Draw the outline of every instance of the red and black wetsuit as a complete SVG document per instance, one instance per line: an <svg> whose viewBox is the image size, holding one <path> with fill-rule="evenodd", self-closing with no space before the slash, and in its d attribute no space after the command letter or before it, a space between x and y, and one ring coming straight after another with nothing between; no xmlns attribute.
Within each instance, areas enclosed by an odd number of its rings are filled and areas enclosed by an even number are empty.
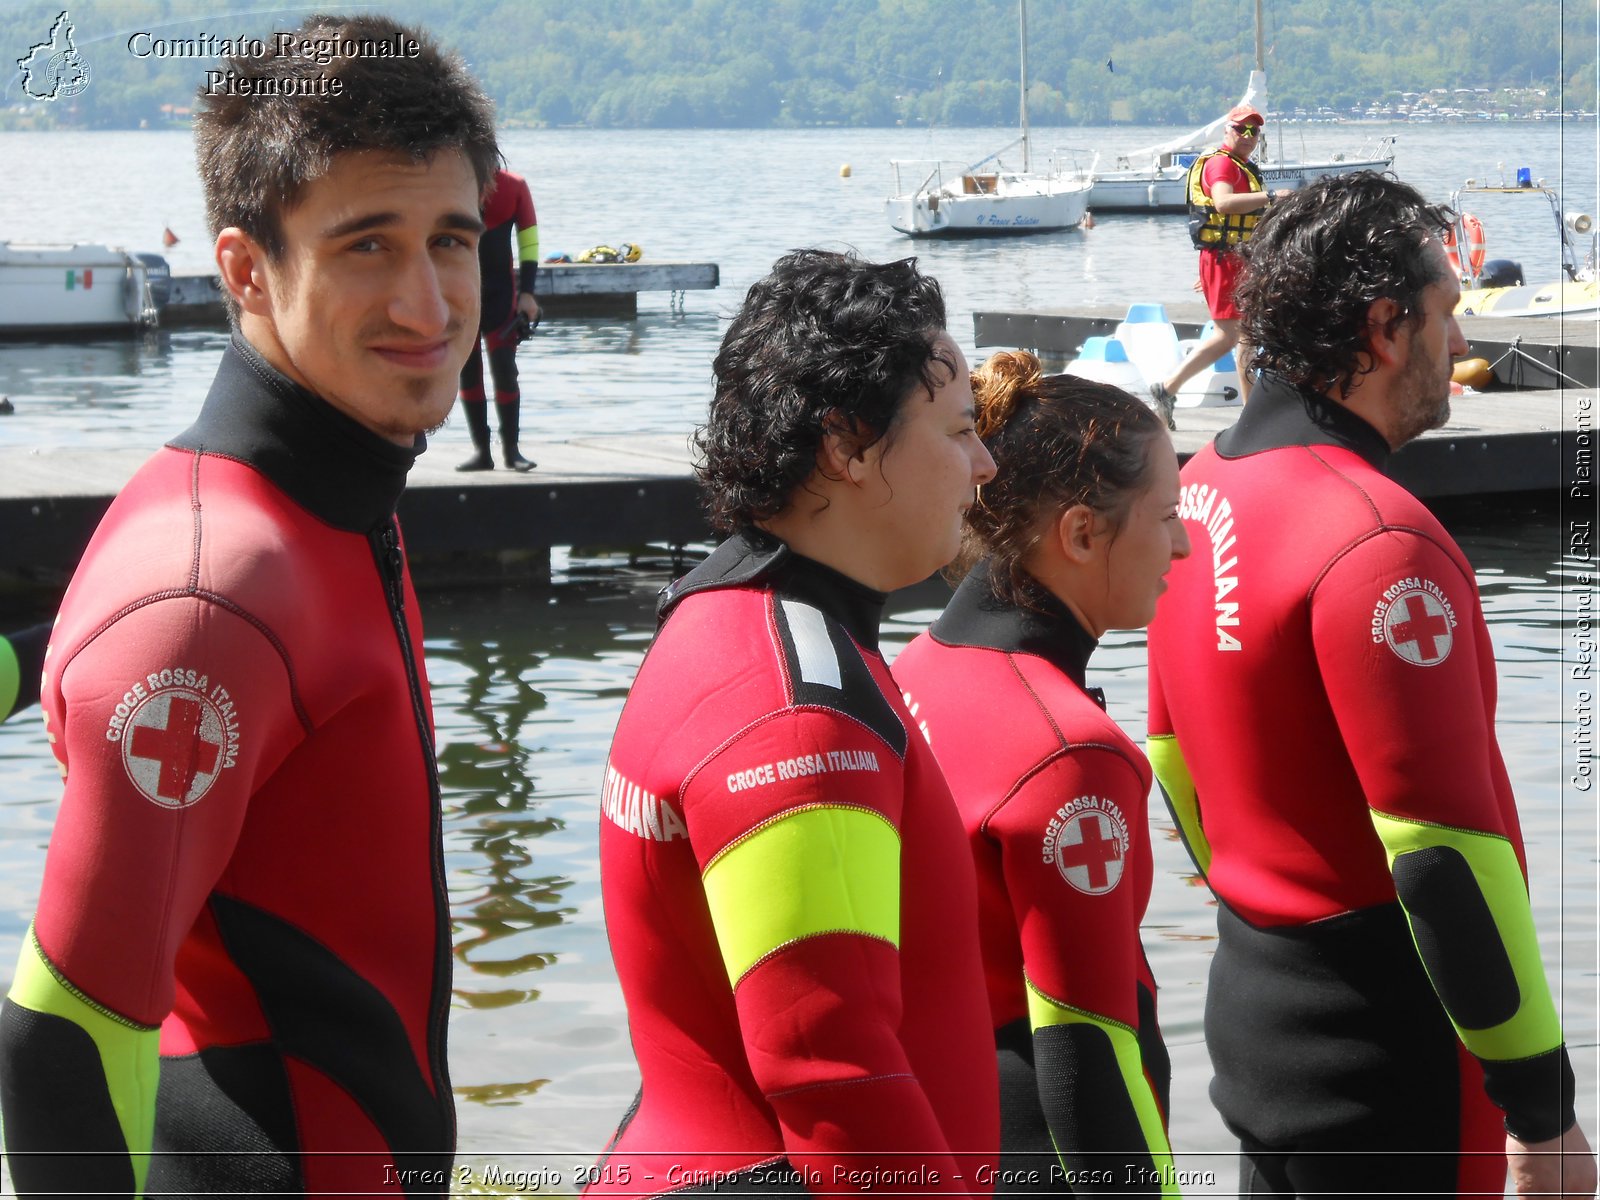
<svg viewBox="0 0 1600 1200"><path fill-rule="evenodd" d="M1205 1018L1216 1106L1277 1190L1500 1192L1505 1176L1501 1123L1524 1142L1555 1138L1573 1123L1573 1078L1533 933L1517 812L1494 732L1496 667L1470 564L1430 511L1380 471L1388 450L1379 433L1343 407L1267 373L1238 422L1184 467L1180 509L1194 543L1193 557L1174 564L1151 636L1150 757L1191 852L1222 905Z"/></svg>
<svg viewBox="0 0 1600 1200"><path fill-rule="evenodd" d="M661 629L640 669L619 723L605 775L600 846L607 927L642 1078L641 1093L600 1163L590 1195L657 1193L707 1187L827 1195L876 1191L987 1194L998 1138L995 1067L979 952L973 867L954 804L929 747L917 736L876 646L883 596L755 531L736 535L663 596Z"/></svg>
<svg viewBox="0 0 1600 1200"><path fill-rule="evenodd" d="M957 799L977 867L984 966L1001 1076L1003 1162L996 1193L1177 1194L1165 1128L1170 1064L1156 1019L1155 985L1138 936L1152 885L1152 857L1147 831L1148 761L1105 712L1099 689L1086 688L1085 670L1096 642L1059 601L1040 590L1033 612L995 598L986 561L970 572L941 616L898 657L892 670Z"/></svg>
<svg viewBox="0 0 1600 1200"><path fill-rule="evenodd" d="M501 169L484 203L482 217L486 227L478 243L481 285L480 331L487 347L490 369L498 401L504 403L518 396L518 378L515 363L517 340L510 336L520 293L534 294L538 267L538 239L537 216L530 190L523 176ZM463 369L462 390L469 400L483 401L483 362L475 346ZM515 270L512 249L514 233L519 244Z"/></svg>
<svg viewBox="0 0 1600 1200"><path fill-rule="evenodd" d="M53 631L44 688L45 723L65 780L36 916L0 1020L0 1100L12 1176L20 1191L110 1194L240 1192L445 1194L456 1132L445 1057L451 956L430 703L424 674L421 627L393 513L416 450L392 445L279 374L236 335L195 425L154 456L117 496L84 555Z"/></svg>

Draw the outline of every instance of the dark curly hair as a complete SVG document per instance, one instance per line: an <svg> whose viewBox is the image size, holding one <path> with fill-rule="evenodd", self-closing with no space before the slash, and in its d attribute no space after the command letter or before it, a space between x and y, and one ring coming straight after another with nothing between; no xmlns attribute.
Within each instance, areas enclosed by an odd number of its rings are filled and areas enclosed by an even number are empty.
<svg viewBox="0 0 1600 1200"><path fill-rule="evenodd" d="M827 432L848 434L862 451L888 435L901 403L916 390L931 393L958 370L957 361L937 344L947 315L938 281L917 271L914 257L879 265L848 254L801 248L778 258L770 274L753 285L727 330L713 364L715 386L707 424L696 431L697 472L713 528L726 532L777 515L817 468L817 453Z"/></svg>
<svg viewBox="0 0 1600 1200"><path fill-rule="evenodd" d="M1422 292L1440 279L1437 259L1428 250L1429 239L1443 234L1455 217L1447 207L1430 205L1417 190L1390 175L1364 170L1344 176L1322 178L1269 207L1244 249L1247 267L1235 296L1242 313L1241 340L1251 347L1254 367L1279 373L1302 388L1322 393L1335 387L1346 397L1360 373L1369 305L1379 299L1391 299L1400 308L1389 329L1422 320Z"/></svg>
<svg viewBox="0 0 1600 1200"><path fill-rule="evenodd" d="M481 194L490 184L499 159L492 104L457 55L445 53L425 32L377 15L342 17L315 14L295 30L258 39L263 55L238 54L225 59L199 90L194 125L197 159L212 237L227 227L238 227L261 244L272 260L284 254L282 215L297 204L306 186L327 172L336 153L375 150L401 152L421 163L440 150L459 149L471 164Z"/></svg>
<svg viewBox="0 0 1600 1200"><path fill-rule="evenodd" d="M966 513L962 552L945 574L953 583L963 577L980 558L989 557L991 586L998 597L1014 605L1037 608L1043 593L1023 564L1060 513L1080 503L1108 518L1114 531L1119 530L1136 495L1146 487L1150 445L1165 433L1161 419L1145 404L1115 386L1069 375L1043 376L1038 359L1027 351L996 353L972 373L978 433L997 464L996 478L980 488L978 501Z"/></svg>

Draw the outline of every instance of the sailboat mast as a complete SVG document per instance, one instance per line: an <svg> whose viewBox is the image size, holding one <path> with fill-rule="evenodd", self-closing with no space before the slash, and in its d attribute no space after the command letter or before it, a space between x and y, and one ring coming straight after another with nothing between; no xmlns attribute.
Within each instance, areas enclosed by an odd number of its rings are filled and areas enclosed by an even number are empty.
<svg viewBox="0 0 1600 1200"><path fill-rule="evenodd" d="M1020 54L1020 116L1023 156L1023 170L1026 174L1031 168L1030 159L1029 126L1027 99L1028 83L1027 50L1026 0L1019 0Z"/></svg>
<svg viewBox="0 0 1600 1200"><path fill-rule="evenodd" d="M1263 0L1255 0L1255 70L1261 73L1264 81L1264 39ZM1265 163L1271 159L1271 153L1265 128L1261 132L1262 146L1261 161ZM1267 102L1265 94L1262 99L1262 107L1265 108Z"/></svg>

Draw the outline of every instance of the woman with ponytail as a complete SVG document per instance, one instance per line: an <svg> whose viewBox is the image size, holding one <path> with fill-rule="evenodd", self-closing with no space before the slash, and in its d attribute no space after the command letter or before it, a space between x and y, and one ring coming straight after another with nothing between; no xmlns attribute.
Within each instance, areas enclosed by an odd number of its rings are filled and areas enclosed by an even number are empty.
<svg viewBox="0 0 1600 1200"><path fill-rule="evenodd" d="M1178 517L1178 463L1163 423L1147 406L1116 388L1066 375L1044 377L1033 354L998 353L972 375L979 433L998 469L967 513L959 589L942 615L900 655L893 669L957 799L976 861L980 893L980 932L1001 1077L1002 1163L996 1195L1034 1191L1177 1195L1176 1177L1166 1133L1169 1063L1155 1017L1155 985L1138 936L1153 877L1145 814L1152 776L1145 756L1104 711L1103 695L1086 684L1086 662L1105 630L1148 625L1172 561L1189 554L1188 538Z"/></svg>

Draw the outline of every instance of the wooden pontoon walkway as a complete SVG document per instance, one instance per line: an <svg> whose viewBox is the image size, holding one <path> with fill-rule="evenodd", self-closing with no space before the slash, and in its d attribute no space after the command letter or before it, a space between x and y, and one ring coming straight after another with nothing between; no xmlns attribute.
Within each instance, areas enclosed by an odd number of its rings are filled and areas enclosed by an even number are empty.
<svg viewBox="0 0 1600 1200"><path fill-rule="evenodd" d="M453 470L459 447L440 446L419 459L400 507L410 549L425 582L434 563L440 579L494 576L493 563L554 546L631 547L709 539L692 479L688 431L681 435L600 435L532 446L540 468L527 476L499 470L467 475ZM1503 392L1457 398L1450 424L1405 448L1391 460L1394 476L1425 498L1549 491L1570 487L1575 463L1591 463L1597 393L1570 388L1564 391ZM108 450L0 448L0 583L55 588L65 582L110 499L148 456L150 449ZM1234 421L1237 409L1178 409L1175 442L1184 459ZM489 571L460 569L473 561Z"/></svg>

